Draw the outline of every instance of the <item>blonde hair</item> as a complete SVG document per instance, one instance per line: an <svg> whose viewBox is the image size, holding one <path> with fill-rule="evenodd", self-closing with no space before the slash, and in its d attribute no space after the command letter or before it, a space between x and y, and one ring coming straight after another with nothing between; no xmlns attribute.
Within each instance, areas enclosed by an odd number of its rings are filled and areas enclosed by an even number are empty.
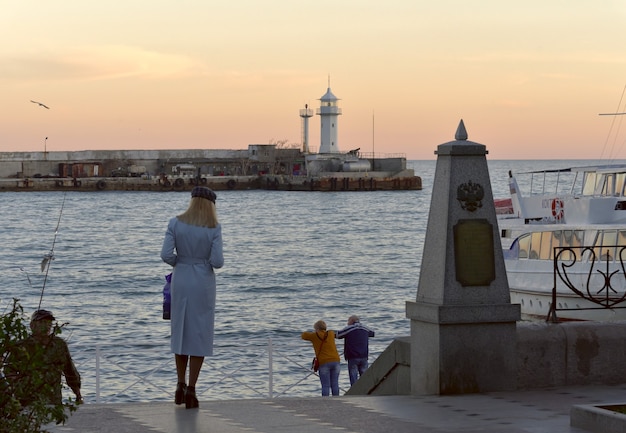
<svg viewBox="0 0 626 433"><path fill-rule="evenodd" d="M326 323L322 320L318 320L314 325L314 329L317 331L319 330L323 331L326 331L327 327Z"/></svg>
<svg viewBox="0 0 626 433"><path fill-rule="evenodd" d="M192 197L188 209L183 213L177 216L178 220L191 225L204 227L215 228L218 223L216 207L214 203L202 197Z"/></svg>

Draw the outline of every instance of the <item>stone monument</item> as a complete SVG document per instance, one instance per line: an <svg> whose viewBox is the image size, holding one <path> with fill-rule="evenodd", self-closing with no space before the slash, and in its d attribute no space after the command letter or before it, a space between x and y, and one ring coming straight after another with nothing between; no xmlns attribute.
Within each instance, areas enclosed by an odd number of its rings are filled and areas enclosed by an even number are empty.
<svg viewBox="0 0 626 433"><path fill-rule="evenodd" d="M462 119L456 131L455 140L438 146L436 168L416 301L406 303L406 313L411 322L411 395L454 394L514 390L517 382L516 321L520 320L520 306L511 304L507 279L486 158L487 151L484 145L469 141Z"/></svg>

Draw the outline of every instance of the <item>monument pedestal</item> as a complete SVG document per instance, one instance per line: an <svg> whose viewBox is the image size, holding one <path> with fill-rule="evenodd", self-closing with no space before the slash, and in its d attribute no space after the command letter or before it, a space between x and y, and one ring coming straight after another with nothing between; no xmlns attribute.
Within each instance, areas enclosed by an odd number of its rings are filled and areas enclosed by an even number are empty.
<svg viewBox="0 0 626 433"><path fill-rule="evenodd" d="M508 304L453 306L448 306L414 302L407 302L407 315L411 320L411 394L418 395L476 393L480 392L514 390L517 385L516 321L520 315L519 305Z"/></svg>

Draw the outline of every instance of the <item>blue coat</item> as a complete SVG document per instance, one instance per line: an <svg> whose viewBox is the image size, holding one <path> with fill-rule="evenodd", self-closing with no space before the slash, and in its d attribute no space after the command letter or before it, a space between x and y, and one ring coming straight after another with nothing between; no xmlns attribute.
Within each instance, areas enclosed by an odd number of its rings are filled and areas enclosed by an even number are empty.
<svg viewBox="0 0 626 433"><path fill-rule="evenodd" d="M344 352L344 356L346 360L364 358L368 358L368 343L369 337L375 337L375 332L358 322L354 323L337 332L337 338L341 339L345 339Z"/></svg>
<svg viewBox="0 0 626 433"><path fill-rule="evenodd" d="M216 283L214 268L221 268L224 262L221 226L211 228L188 225L175 218L169 221L162 248L161 257L163 261L173 266L171 285L171 349L174 354L197 356L209 356L213 354L214 321L215 317Z"/></svg>

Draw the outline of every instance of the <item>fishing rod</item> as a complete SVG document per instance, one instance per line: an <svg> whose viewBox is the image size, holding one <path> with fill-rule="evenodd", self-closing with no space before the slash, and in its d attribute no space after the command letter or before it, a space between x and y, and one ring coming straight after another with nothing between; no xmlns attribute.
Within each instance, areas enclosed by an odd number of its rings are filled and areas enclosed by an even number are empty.
<svg viewBox="0 0 626 433"><path fill-rule="evenodd" d="M52 246L49 252L46 254L44 256L41 263L41 272L45 272L40 298L39 302L38 309L41 309L41 305L49 271L52 260L54 260L54 250L62 215L65 201L66 197L66 193L64 193L61 207L54 235Z"/></svg>

